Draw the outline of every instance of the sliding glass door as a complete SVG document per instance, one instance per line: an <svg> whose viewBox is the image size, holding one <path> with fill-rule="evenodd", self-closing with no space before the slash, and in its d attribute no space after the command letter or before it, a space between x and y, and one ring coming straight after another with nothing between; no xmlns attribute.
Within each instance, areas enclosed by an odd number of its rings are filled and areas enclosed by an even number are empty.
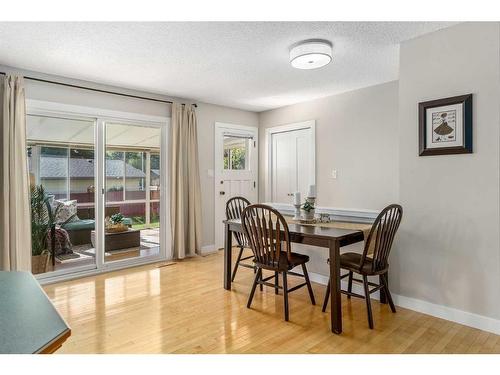
<svg viewBox="0 0 500 375"><path fill-rule="evenodd" d="M30 199L32 210L31 220L32 256L33 269L35 273L44 273L56 271L68 272L96 267L95 250L91 241L91 232L95 230L95 188L96 184L95 133L95 119L70 118L36 115L27 115L27 149L29 176L31 193Z"/></svg>
<svg viewBox="0 0 500 375"><path fill-rule="evenodd" d="M105 235L104 239L105 255L104 262L158 256L160 252L160 187L161 165L160 161L161 149L161 127L147 125L118 123L111 122L106 124L105 167Z"/></svg>
<svg viewBox="0 0 500 375"><path fill-rule="evenodd" d="M92 108L78 107L79 111L75 113L58 110L28 110L27 123L27 150L30 186L32 255L33 271L40 278L63 278L68 274L92 272L96 270L113 269L129 265L164 259L167 252L165 245L167 241L166 203L163 198L167 179L165 174L167 134L166 119L141 116L135 120L133 114L123 113L123 117L100 115L97 108L93 117ZM80 110L88 112L89 116L81 115Z"/></svg>

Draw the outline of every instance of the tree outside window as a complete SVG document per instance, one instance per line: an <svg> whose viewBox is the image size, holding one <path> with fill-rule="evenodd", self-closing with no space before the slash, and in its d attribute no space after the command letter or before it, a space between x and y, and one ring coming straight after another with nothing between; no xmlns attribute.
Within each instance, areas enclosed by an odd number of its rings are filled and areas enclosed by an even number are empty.
<svg viewBox="0 0 500 375"><path fill-rule="evenodd" d="M246 165L247 145L248 141L247 139L237 138L228 136L224 136L224 169L229 170L246 170Z"/></svg>

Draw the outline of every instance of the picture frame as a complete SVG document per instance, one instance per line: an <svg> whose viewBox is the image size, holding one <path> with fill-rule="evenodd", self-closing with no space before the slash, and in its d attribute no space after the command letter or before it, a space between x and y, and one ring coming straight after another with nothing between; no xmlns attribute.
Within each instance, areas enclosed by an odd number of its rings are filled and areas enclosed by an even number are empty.
<svg viewBox="0 0 500 375"><path fill-rule="evenodd" d="M419 103L419 156L443 155L454 154L465 154L473 152L473 94L452 97L428 101Z"/></svg>

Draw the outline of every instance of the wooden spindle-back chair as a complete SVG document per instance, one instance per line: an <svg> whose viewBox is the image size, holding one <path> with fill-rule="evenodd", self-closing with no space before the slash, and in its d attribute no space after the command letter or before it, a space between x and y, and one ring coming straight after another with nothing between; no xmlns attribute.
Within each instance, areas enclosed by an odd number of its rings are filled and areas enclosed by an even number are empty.
<svg viewBox="0 0 500 375"><path fill-rule="evenodd" d="M244 249L250 247L247 242L246 237L243 233L234 232L234 235L236 239L237 245L239 248L239 252L232 275L231 281L234 281L239 266L254 269L256 272L256 268L254 264L250 264L243 262L253 258L253 254L248 256L243 257ZM245 198L240 196L236 196L228 200L226 204L226 219L241 219L241 215L244 209L251 204L249 200Z"/></svg>
<svg viewBox="0 0 500 375"><path fill-rule="evenodd" d="M340 255L340 267L350 271L340 278L349 277L347 291L342 290L342 293L347 294L348 298L352 296L366 299L369 327L373 330L373 320L371 306L370 294L380 290L386 297L392 312L396 311L389 289L387 275L389 267L388 259L392 246L395 235L399 227L402 218L403 210L401 206L397 204L391 204L382 210L376 219L365 242L364 250L362 254L356 253L345 253ZM364 291L364 296L352 292L352 284L353 280L363 283ZM323 306L323 311L325 311L327 306L330 292L330 283L328 283L327 290ZM368 276L374 276L379 274L380 280L380 284L376 284L368 281ZM364 280L353 279L353 272L360 274ZM369 289L370 285L374 287L372 290Z"/></svg>
<svg viewBox="0 0 500 375"><path fill-rule="evenodd" d="M275 288L275 293L278 294L278 289L282 289L284 296L284 310L285 320L289 321L288 293L298 289L304 286L307 286L312 305L316 304L307 271L306 264L309 260L308 256L292 252L288 226L283 216L276 210L266 205L258 204L249 206L243 210L242 217L242 224L249 244L254 254L254 261L257 268L257 273L251 291L247 305L250 308L257 284L269 286ZM292 288L288 289L287 275L305 277L305 282ZM264 278L262 274L263 270L273 271L274 275ZM290 270L301 265L303 274L293 272ZM279 287L278 278L279 273L283 275L283 286ZM274 284L268 282L272 277L276 278Z"/></svg>

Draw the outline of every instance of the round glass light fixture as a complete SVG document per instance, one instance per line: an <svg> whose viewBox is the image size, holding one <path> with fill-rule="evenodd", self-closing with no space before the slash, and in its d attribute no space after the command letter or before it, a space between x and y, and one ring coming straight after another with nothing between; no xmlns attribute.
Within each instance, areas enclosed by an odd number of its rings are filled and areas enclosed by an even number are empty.
<svg viewBox="0 0 500 375"><path fill-rule="evenodd" d="M308 40L295 44L290 50L290 63L294 68L301 69L314 69L322 67L328 64L332 61L332 43L326 40Z"/></svg>

